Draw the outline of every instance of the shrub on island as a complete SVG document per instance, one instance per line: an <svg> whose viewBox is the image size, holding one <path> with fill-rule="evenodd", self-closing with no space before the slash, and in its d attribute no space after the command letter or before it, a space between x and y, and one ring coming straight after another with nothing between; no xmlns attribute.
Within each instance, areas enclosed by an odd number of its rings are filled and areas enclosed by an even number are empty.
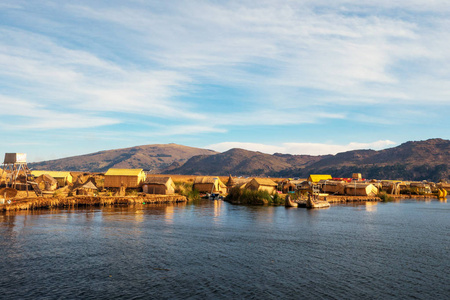
<svg viewBox="0 0 450 300"><path fill-rule="evenodd" d="M233 204L256 205L284 205L284 199L278 195L278 192L271 195L266 191L258 191L246 189L242 189L237 187L231 189L227 195L224 200Z"/></svg>

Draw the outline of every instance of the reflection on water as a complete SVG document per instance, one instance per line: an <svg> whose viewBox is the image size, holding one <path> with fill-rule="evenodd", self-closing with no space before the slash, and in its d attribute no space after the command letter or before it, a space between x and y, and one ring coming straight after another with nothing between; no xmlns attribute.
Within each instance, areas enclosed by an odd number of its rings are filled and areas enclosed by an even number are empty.
<svg viewBox="0 0 450 300"><path fill-rule="evenodd" d="M174 206L172 205L167 205L165 208L165 219L167 224L173 224L174 214Z"/></svg>
<svg viewBox="0 0 450 300"><path fill-rule="evenodd" d="M290 298L294 299L303 298L399 298L444 299L449 293L450 265L450 225L449 218L450 208L445 201L406 201L383 203L372 202L347 205L334 205L328 210L313 210L278 207L256 207L234 206L221 201L207 201L169 205L144 205L62 210L48 210L0 214L0 298L26 299L47 298L83 298L100 299L123 298L227 298Z"/></svg>
<svg viewBox="0 0 450 300"><path fill-rule="evenodd" d="M369 201L365 203L366 209L366 211L371 212L376 212L377 208L377 206L378 202L373 202Z"/></svg>

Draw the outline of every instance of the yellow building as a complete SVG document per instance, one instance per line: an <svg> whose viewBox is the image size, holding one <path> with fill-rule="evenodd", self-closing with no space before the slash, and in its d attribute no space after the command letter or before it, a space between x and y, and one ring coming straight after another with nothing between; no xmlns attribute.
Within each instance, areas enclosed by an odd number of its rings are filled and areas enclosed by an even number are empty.
<svg viewBox="0 0 450 300"><path fill-rule="evenodd" d="M145 181L146 177L145 172L141 169L119 169L111 168L105 173L104 188L119 188L122 186L129 188L138 188Z"/></svg>
<svg viewBox="0 0 450 300"><path fill-rule="evenodd" d="M308 181L313 183L317 183L322 180L331 180L332 178L332 176L331 175L317 174L312 174L308 177Z"/></svg>

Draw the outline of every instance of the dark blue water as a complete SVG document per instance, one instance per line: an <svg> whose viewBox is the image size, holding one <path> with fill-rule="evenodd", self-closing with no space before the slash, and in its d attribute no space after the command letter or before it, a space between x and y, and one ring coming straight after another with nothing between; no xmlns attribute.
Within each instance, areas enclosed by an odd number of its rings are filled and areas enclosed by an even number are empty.
<svg viewBox="0 0 450 300"><path fill-rule="evenodd" d="M428 299L450 299L450 202L405 200L393 203L371 203L353 206L339 205L324 210L309 210L301 208L234 206L220 201L170 206L150 206L41 211L0 214L0 299L111 299L115 298L138 299L242 299L301 299L390 299L397 298Z"/></svg>

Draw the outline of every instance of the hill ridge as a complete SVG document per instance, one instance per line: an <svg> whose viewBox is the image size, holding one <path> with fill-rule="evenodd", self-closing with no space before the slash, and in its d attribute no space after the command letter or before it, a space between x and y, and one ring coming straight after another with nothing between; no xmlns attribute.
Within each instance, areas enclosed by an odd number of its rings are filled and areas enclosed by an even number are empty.
<svg viewBox="0 0 450 300"><path fill-rule="evenodd" d="M196 175L221 175L226 176L230 174L245 176L300 177L306 177L311 173L326 173L331 174L335 177L351 177L352 173L362 173L365 178L388 179L429 180L436 181L443 179L448 180L450 176L450 140L438 138L434 138L422 141L408 141L397 146L381 150L363 149L343 152L332 155L320 155L322 156L284 154L280 153L270 154L238 148L234 148L221 153L211 150L175 144L153 144L109 150L104 150L89 154L29 164L34 169L103 172L112 167L121 168L142 168L153 173Z"/></svg>
<svg viewBox="0 0 450 300"><path fill-rule="evenodd" d="M30 163L29 166L36 169L77 171L92 172L103 172L110 168L141 168L146 170L150 170L154 173L174 167L178 167L192 157L200 154L209 155L218 153L211 150L180 145L171 143L173 144L153 144L109 150L104 150L81 155L34 163Z"/></svg>

